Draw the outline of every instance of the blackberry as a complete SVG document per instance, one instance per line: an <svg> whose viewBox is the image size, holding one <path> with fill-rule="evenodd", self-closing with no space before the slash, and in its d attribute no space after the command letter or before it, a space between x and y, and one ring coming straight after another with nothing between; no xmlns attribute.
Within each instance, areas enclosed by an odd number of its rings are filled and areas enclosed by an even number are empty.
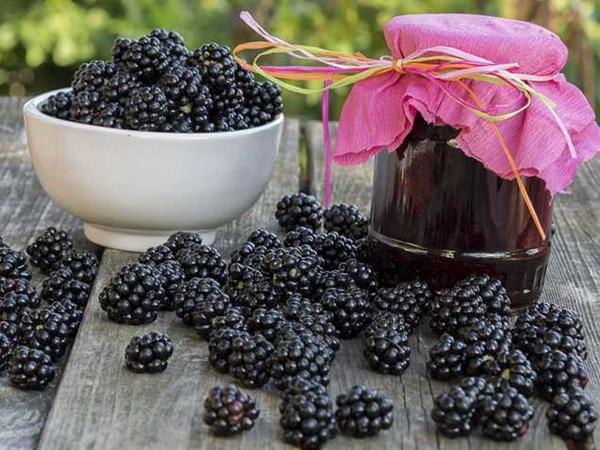
<svg viewBox="0 0 600 450"><path fill-rule="evenodd" d="M215 125L215 131L221 132L225 132L237 130L241 130L249 128L245 118L243 115L234 111L226 110L226 111L218 115L214 121Z"/></svg>
<svg viewBox="0 0 600 450"><path fill-rule="evenodd" d="M42 104L41 108L41 112L47 115L59 118L59 119L68 120L70 119L70 110L73 93L69 92L58 92L57 94L49 96L47 100Z"/></svg>
<svg viewBox="0 0 600 450"><path fill-rule="evenodd" d="M369 224L369 220L367 216L360 211L356 205L342 204L333 205L323 211L324 227L327 232L335 231L349 238L356 240L362 239L367 236Z"/></svg>
<svg viewBox="0 0 600 450"><path fill-rule="evenodd" d="M298 324L322 339L333 352L337 352L341 347L338 337L338 332L328 316L315 313L306 313L306 312L299 315L297 321Z"/></svg>
<svg viewBox="0 0 600 450"><path fill-rule="evenodd" d="M170 133L192 133L194 130L194 124L192 118L189 113L179 109L176 105L170 102L167 111L167 119L160 127L160 131Z"/></svg>
<svg viewBox="0 0 600 450"><path fill-rule="evenodd" d="M460 328L467 325L484 316L486 312L485 304L480 296L473 296L459 288L454 288L444 291L433 299L431 306L431 313L430 328L437 334L450 333L454 333Z"/></svg>
<svg viewBox="0 0 600 450"><path fill-rule="evenodd" d="M93 61L81 64L75 73L73 78L72 87L74 92L91 91L102 93L106 80L117 73L117 66L111 61L91 60Z"/></svg>
<svg viewBox="0 0 600 450"><path fill-rule="evenodd" d="M598 415L593 403L586 397L583 389L575 387L565 392L558 393L552 400L551 406L546 413L549 428L551 432L560 436L567 442L578 441L582 441L592 435L594 430ZM568 445L570 449L574 445Z"/></svg>
<svg viewBox="0 0 600 450"><path fill-rule="evenodd" d="M175 254L182 249L202 244L202 239L200 235L195 233L188 232L178 231L169 236L167 242L164 244L170 248L174 254Z"/></svg>
<svg viewBox="0 0 600 450"><path fill-rule="evenodd" d="M478 295L482 298L488 312L498 314L501 316L510 316L510 300L504 287L500 281L487 275L472 275L458 282L456 286L466 290L470 291L472 295Z"/></svg>
<svg viewBox="0 0 600 450"><path fill-rule="evenodd" d="M316 289L313 298L320 299L324 292L329 289L334 288L341 290L345 290L356 285L348 273L338 270L322 271L319 274L316 281Z"/></svg>
<svg viewBox="0 0 600 450"><path fill-rule="evenodd" d="M177 259L182 267L187 280L197 277L202 278L211 278L223 285L226 280L227 274L227 265L217 250L211 247L204 245L198 245L186 248L177 252Z"/></svg>
<svg viewBox="0 0 600 450"><path fill-rule="evenodd" d="M260 277L235 294L232 301L237 306L251 310L259 308L273 308L279 304L283 296L282 290L273 286L269 280L263 277Z"/></svg>
<svg viewBox="0 0 600 450"><path fill-rule="evenodd" d="M208 347L209 351L208 361L218 371L222 373L228 373L230 368L229 358L233 351L234 345L234 341L237 339L250 339L251 335L245 331L224 326L212 331Z"/></svg>
<svg viewBox="0 0 600 450"><path fill-rule="evenodd" d="M263 279L264 279L264 275L258 270L246 265L235 262L230 265L224 289L227 294L235 301L253 286ZM239 258L233 257L233 259L245 259L240 253ZM252 246L254 244L249 243L247 243Z"/></svg>
<svg viewBox="0 0 600 450"><path fill-rule="evenodd" d="M215 43L209 43L202 46L193 52L191 59L192 64L198 68L206 83L213 89L220 89L235 84L235 78L236 64L228 47L220 46Z"/></svg>
<svg viewBox="0 0 600 450"><path fill-rule="evenodd" d="M113 60L118 63L123 65L128 71L141 79L150 80L154 80L169 67L170 59L164 46L160 40L153 36L145 36L138 40L120 38L116 40L113 49Z"/></svg>
<svg viewBox="0 0 600 450"><path fill-rule="evenodd" d="M305 245L310 245L308 246L313 247L317 238L317 234L310 228L302 226L298 226L287 233L284 240L284 245L287 247L293 247Z"/></svg>
<svg viewBox="0 0 600 450"><path fill-rule="evenodd" d="M56 312L51 308L46 307L41 309L31 310L23 314L19 326L19 343L27 346L31 348L42 350L55 361L64 355L67 345L67 341L71 334L71 329L60 314Z"/></svg>
<svg viewBox="0 0 600 450"><path fill-rule="evenodd" d="M283 111L283 105L280 88L270 81L261 82L247 83L244 93L248 110L246 114L252 126L258 126L273 120Z"/></svg>
<svg viewBox="0 0 600 450"><path fill-rule="evenodd" d="M156 320L160 305L164 302L165 292L162 286L163 279L159 271L155 267L134 263L124 267L112 278L110 282L102 291L99 297L100 305L107 313L109 319L116 322L134 325L150 323Z"/></svg>
<svg viewBox="0 0 600 450"><path fill-rule="evenodd" d="M195 329L199 336L207 340L208 340L213 329L212 320L218 317L224 316L231 306L230 298L225 294L215 289L214 291L205 296L201 302L194 302L196 303L192 319L195 325Z"/></svg>
<svg viewBox="0 0 600 450"><path fill-rule="evenodd" d="M242 243L240 247L233 252L231 256L231 266L236 263L251 267L257 270L261 270L262 262L265 254L269 252L268 248L264 246L257 246L251 242L247 241Z"/></svg>
<svg viewBox="0 0 600 450"><path fill-rule="evenodd" d="M460 387L455 387L447 391L442 393L435 397L434 402L434 407L431 412L431 417L437 424L439 430L445 435L451 437L466 436L471 433L476 423L477 397L471 390L465 390Z"/></svg>
<svg viewBox="0 0 600 450"><path fill-rule="evenodd" d="M289 295L284 305L282 304L280 308L286 319L296 321L304 314L311 314L318 315L331 322L332 314L324 310L321 303L314 303L306 299L297 293L294 293Z"/></svg>
<svg viewBox="0 0 600 450"><path fill-rule="evenodd" d="M70 301L82 308L86 306L91 293L91 286L84 282L74 278L72 271L66 268L53 271L48 277L43 280L42 284L41 297L48 303Z"/></svg>
<svg viewBox="0 0 600 450"><path fill-rule="evenodd" d="M538 390L541 396L550 401L555 395L566 391L571 387L579 387L584 388L587 384L589 380L589 375L581 358L575 354L566 354L559 350L555 350L546 354L535 366L538 372Z"/></svg>
<svg viewBox="0 0 600 450"><path fill-rule="evenodd" d="M165 245L161 245L149 248L143 253L139 256L138 261L143 264L155 266L164 262L175 259L175 255L169 247Z"/></svg>
<svg viewBox="0 0 600 450"><path fill-rule="evenodd" d="M172 60L170 66L175 66L180 65L187 56L189 56L189 52L186 48L182 37L176 32L158 28L153 30L145 36L158 39L165 48Z"/></svg>
<svg viewBox="0 0 600 450"><path fill-rule="evenodd" d="M162 286L165 291L165 296L160 306L160 309L165 310L173 310L175 297L180 287L185 281L185 277L182 266L176 260L168 260L161 263L156 266L162 277Z"/></svg>
<svg viewBox="0 0 600 450"><path fill-rule="evenodd" d="M105 79L102 91L103 97L110 102L111 105L124 105L131 91L142 86L141 82L132 73L125 70L117 70L117 72L109 78Z"/></svg>
<svg viewBox="0 0 600 450"><path fill-rule="evenodd" d="M249 331L255 334L259 333L271 342L275 342L279 330L286 320L284 316L280 311L273 309L258 308L253 311L251 316L248 318L247 323Z"/></svg>
<svg viewBox="0 0 600 450"><path fill-rule="evenodd" d="M326 268L336 268L345 261L356 257L356 246L352 240L336 232L329 232L318 236L313 247L324 260L324 264Z"/></svg>
<svg viewBox="0 0 600 450"><path fill-rule="evenodd" d="M309 380L305 381L296 379L292 379L290 384L294 386L285 393L280 408L280 426L283 428L284 441L301 449L318 449L329 440L336 436L337 430L333 404L325 388L317 383Z"/></svg>
<svg viewBox="0 0 600 450"><path fill-rule="evenodd" d="M413 331L421 321L431 300L432 294L428 286L424 283L417 281L408 283L401 283L394 287L388 288L384 287L379 289L373 298L373 305L377 310L391 312L398 314L402 317L408 329L409 333Z"/></svg>
<svg viewBox="0 0 600 450"><path fill-rule="evenodd" d="M71 106L69 112L72 121L87 124L92 124L99 114L100 110L106 107L106 102L101 95L101 94L95 91L82 91L74 94L71 101Z"/></svg>
<svg viewBox="0 0 600 450"><path fill-rule="evenodd" d="M228 328L241 331L246 331L247 327L246 321L247 317L247 312L237 307L229 307L223 314L213 317L210 323L210 330L211 335L222 328Z"/></svg>
<svg viewBox="0 0 600 450"><path fill-rule="evenodd" d="M5 370L11 358L14 347L14 340L10 338L4 334L0 332L0 373Z"/></svg>
<svg viewBox="0 0 600 450"><path fill-rule="evenodd" d="M173 352L173 346L171 338L167 335L159 332L153 331L140 336L134 336L127 345L125 352L125 359L126 367L133 372L138 373L155 373L164 371L167 367L169 359Z"/></svg>
<svg viewBox="0 0 600 450"><path fill-rule="evenodd" d="M393 423L393 402L389 397L379 394L377 390L359 385L355 385L348 393L340 395L336 398L337 409L335 414L337 423L341 431L351 436L360 438L377 435L383 430L389 429Z"/></svg>
<svg viewBox="0 0 600 450"><path fill-rule="evenodd" d="M408 342L408 335L403 324L394 326L394 323L399 324L400 322L379 319L369 325L365 331L364 346L363 353L369 364L372 369L380 373L385 374L399 375L405 372L410 363L410 355L411 351Z"/></svg>
<svg viewBox="0 0 600 450"><path fill-rule="evenodd" d="M193 102L198 95L202 93L202 77L198 69L194 67L176 66L166 68L159 81L159 85L163 90L167 98L180 106L188 105Z"/></svg>
<svg viewBox="0 0 600 450"><path fill-rule="evenodd" d="M457 337L466 344L464 366L466 375L479 375L483 373L485 364L487 360L507 351L511 348L512 342L510 332L505 331L502 326L498 326L497 324L486 319L480 319L458 330Z"/></svg>
<svg viewBox="0 0 600 450"><path fill-rule="evenodd" d="M264 229L257 229L250 234L246 240L247 241L251 242L256 246L263 246L269 249L281 248L283 244L279 238L275 234Z"/></svg>
<svg viewBox="0 0 600 450"><path fill-rule="evenodd" d="M43 273L47 274L54 270L60 268L63 260L71 251L73 246L72 240L66 231L57 229L53 227L48 227L41 236L37 237L34 242L27 247L26 252L30 257L30 261L32 265L40 268Z"/></svg>
<svg viewBox="0 0 600 450"><path fill-rule="evenodd" d="M527 397L531 397L534 393L537 381L537 374L527 356L519 350L512 350L510 351L503 351L492 358L485 361L483 368L484 373L489 376L496 377L505 384L507 384L516 389L522 394Z"/></svg>
<svg viewBox="0 0 600 450"><path fill-rule="evenodd" d="M0 320L6 320L11 316L20 316L22 312L29 308L34 309L40 307L40 298L37 293L35 288L26 280L20 279L5 279L0 281Z"/></svg>
<svg viewBox="0 0 600 450"><path fill-rule="evenodd" d="M71 271L74 278L87 284L92 285L96 277L98 271L99 263L98 258L92 253L85 250L73 250L62 259L62 267L68 268Z"/></svg>
<svg viewBox="0 0 600 450"><path fill-rule="evenodd" d="M301 333L281 340L276 344L274 353L272 355L269 362L270 368L270 373L274 387L280 390L285 390L290 382L295 377L299 376L326 386L329 384L329 379L330 365L333 357L333 353L322 340L307 333Z"/></svg>
<svg viewBox="0 0 600 450"><path fill-rule="evenodd" d="M338 331L341 338L346 339L354 337L360 333L368 323L370 312L370 306L367 294L362 289L354 287L344 291L337 289L327 289L321 298L321 302L326 310L333 314L332 322Z"/></svg>
<svg viewBox="0 0 600 450"><path fill-rule="evenodd" d="M191 326L196 325L196 315L202 307L203 303L208 301L212 302L214 298L219 300L225 304L229 305L229 299L221 290L220 285L214 280L210 278L193 278L190 280L180 284L174 296L172 305L177 317L181 318L184 324Z"/></svg>
<svg viewBox="0 0 600 450"><path fill-rule="evenodd" d="M320 228L322 220L322 212L321 205L314 196L301 193L284 196L278 203L276 209L275 216L281 228L287 231L293 230L299 227L306 227L316 231Z"/></svg>
<svg viewBox="0 0 600 450"><path fill-rule="evenodd" d="M465 393L476 397L478 406L487 397L494 394L502 386L493 379L491 380L484 377L464 377L458 386L463 389Z"/></svg>
<svg viewBox="0 0 600 450"><path fill-rule="evenodd" d="M461 340L456 338L449 334L443 334L438 341L429 351L429 360L427 363L427 369L429 374L433 379L442 380L447 380L457 378L463 375L465 368L466 344Z"/></svg>
<svg viewBox="0 0 600 450"><path fill-rule="evenodd" d="M262 334L251 335L247 333L240 333L232 342L232 351L228 358L229 372L232 376L240 381L245 387L252 388L260 387L267 383L270 377L268 364L267 362L274 350L273 346Z"/></svg>
<svg viewBox="0 0 600 450"><path fill-rule="evenodd" d="M520 323L515 326L513 333L515 346L524 352L534 363L540 360L547 354L555 350L559 350L565 353L575 353L579 356L583 355L587 355L587 350L581 347L582 342L567 335L562 334L560 330L540 328L534 325L524 323Z"/></svg>
<svg viewBox="0 0 600 450"><path fill-rule="evenodd" d="M156 86L144 86L138 88L132 89L125 103L124 117L126 125L134 130L149 131L158 131L163 123L167 120L168 105L168 101L166 96L160 87Z"/></svg>
<svg viewBox="0 0 600 450"><path fill-rule="evenodd" d="M2 334L9 338L10 340L15 341L18 339L18 325L15 323L10 322L6 321L0 321L0 334Z"/></svg>
<svg viewBox="0 0 600 450"><path fill-rule="evenodd" d="M49 308L55 313L60 315L63 323L65 323L69 331L69 337L75 337L79 327L83 319L83 312L78 305L69 300L65 300L61 302L55 302L49 305Z"/></svg>
<svg viewBox="0 0 600 450"><path fill-rule="evenodd" d="M213 112L219 116L225 115L228 113L240 113L244 105L244 93L238 85L232 84L233 85L224 86L217 89L213 89ZM242 120L246 121L246 119L241 113Z"/></svg>
<svg viewBox="0 0 600 450"><path fill-rule="evenodd" d="M268 277L274 287L290 292L298 292L303 295L310 297L314 290L320 271L319 261L317 257L305 255L299 246L291 249L278 249L272 250L265 255L262 262L263 271Z"/></svg>
<svg viewBox="0 0 600 450"><path fill-rule="evenodd" d="M8 372L9 381L14 386L20 389L26 389L43 390L54 378L55 374L55 370L50 356L38 349L32 349L25 346L18 346L15 350L9 363Z"/></svg>
<svg viewBox="0 0 600 450"><path fill-rule="evenodd" d="M250 430L259 416L260 412L255 400L251 395L243 393L234 385L231 384L224 387L216 386L210 390L204 402L203 422L210 427L212 432L217 435L231 435Z"/></svg>
<svg viewBox="0 0 600 450"><path fill-rule="evenodd" d="M253 73L247 70L240 65L236 64L235 78L236 84L246 91L252 88L255 82L255 79Z"/></svg>
<svg viewBox="0 0 600 450"><path fill-rule="evenodd" d="M508 386L508 388L497 390L495 394L488 396L483 400L479 409L480 420L482 425L483 433L485 436L498 441L511 441L523 436L527 433L529 427L529 423L533 417L534 410L530 405L526 397L521 394L517 389Z"/></svg>
<svg viewBox="0 0 600 450"><path fill-rule="evenodd" d="M108 103L101 105L98 109L97 114L93 118L91 122L93 125L111 128L121 129L125 128L124 117L124 110L123 106L115 102L116 103Z"/></svg>
<svg viewBox="0 0 600 450"><path fill-rule="evenodd" d="M375 273L373 267L368 264L360 262L356 259L348 259L340 264L338 269L348 274L356 284L358 286L369 291L377 291L378 285Z"/></svg>

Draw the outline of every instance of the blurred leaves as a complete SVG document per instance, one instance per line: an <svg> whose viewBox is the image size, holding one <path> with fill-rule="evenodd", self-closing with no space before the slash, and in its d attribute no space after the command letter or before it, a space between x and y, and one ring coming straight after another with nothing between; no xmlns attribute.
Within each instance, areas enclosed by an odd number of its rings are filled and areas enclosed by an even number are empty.
<svg viewBox="0 0 600 450"><path fill-rule="evenodd" d="M231 45L256 38L238 19L239 10L248 9L272 32L290 41L346 51L359 51L371 56L379 56L387 53L381 29L388 19L399 14L430 12L463 12L491 14L534 21L559 33L571 50L567 76L581 87L589 98L600 101L597 86L600 80L600 24L597 16L600 6L599 0L282 0L2 0L0 11L0 93L31 94L69 84L72 73L80 63L88 60L109 58L113 40L118 36L137 37L156 27L176 30L183 35L189 47L195 47L205 42L215 41ZM297 115L318 115L318 96L306 97L286 93L286 112ZM333 96L335 103L334 113L338 111L345 93L341 92Z"/></svg>

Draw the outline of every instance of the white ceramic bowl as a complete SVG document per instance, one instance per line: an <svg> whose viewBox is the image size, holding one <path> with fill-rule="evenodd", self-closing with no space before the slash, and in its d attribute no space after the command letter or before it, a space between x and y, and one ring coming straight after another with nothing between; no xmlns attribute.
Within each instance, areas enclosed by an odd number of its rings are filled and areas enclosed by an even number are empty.
<svg viewBox="0 0 600 450"><path fill-rule="evenodd" d="M198 231L206 243L213 243L217 229L238 217L257 201L267 184L272 171L282 130L283 115L263 126L235 132L183 134L120 130L76 123L50 117L40 112L39 107L54 91L35 97L23 106L29 149L36 174L46 192L64 209L83 220L85 234L91 240L103 246L138 252L163 242L174 230Z"/></svg>

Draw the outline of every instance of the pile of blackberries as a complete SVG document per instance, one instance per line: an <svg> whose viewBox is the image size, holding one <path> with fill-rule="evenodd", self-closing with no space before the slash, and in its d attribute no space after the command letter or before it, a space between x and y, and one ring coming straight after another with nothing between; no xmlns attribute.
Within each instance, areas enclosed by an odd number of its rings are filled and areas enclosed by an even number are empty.
<svg viewBox="0 0 600 450"><path fill-rule="evenodd" d="M61 119L111 128L180 133L219 132L245 129L262 125L274 120L283 110L280 89L272 82L255 80L253 74L242 67L235 61L229 48L215 43L206 44L193 51L187 49L180 35L175 32L156 29L139 39L116 39L112 51L112 58L107 61L94 60L81 65L74 75L70 91L64 91L50 97L41 107L42 112Z"/></svg>
<svg viewBox="0 0 600 450"><path fill-rule="evenodd" d="M82 318L98 268L98 260L95 255L85 250L74 249L72 239L65 231L50 227L30 244L24 252L13 249L0 239L0 373L6 372L12 385L21 389L43 389L55 378L55 363L65 354L67 347L76 334ZM32 284L32 275L28 263L32 265L45 275L39 290Z"/></svg>

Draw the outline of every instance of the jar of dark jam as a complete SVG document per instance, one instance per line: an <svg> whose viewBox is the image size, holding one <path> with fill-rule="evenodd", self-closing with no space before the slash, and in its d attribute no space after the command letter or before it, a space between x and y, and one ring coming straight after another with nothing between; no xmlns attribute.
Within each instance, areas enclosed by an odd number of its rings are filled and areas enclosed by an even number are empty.
<svg viewBox="0 0 600 450"><path fill-rule="evenodd" d="M488 170L478 161L465 155L458 147L455 140L458 130L445 126L432 126L417 116L413 129L400 148L391 153L383 151L376 157L372 207L372 221L367 248L373 264L388 278L402 280L419 278L429 282L435 290L449 287L461 278L474 273L486 273L500 279L508 290L513 306L526 304L538 298L542 290L550 249L552 198L540 179L532 177L522 178L547 237L543 239L538 231L522 198L515 180L505 180Z"/></svg>

